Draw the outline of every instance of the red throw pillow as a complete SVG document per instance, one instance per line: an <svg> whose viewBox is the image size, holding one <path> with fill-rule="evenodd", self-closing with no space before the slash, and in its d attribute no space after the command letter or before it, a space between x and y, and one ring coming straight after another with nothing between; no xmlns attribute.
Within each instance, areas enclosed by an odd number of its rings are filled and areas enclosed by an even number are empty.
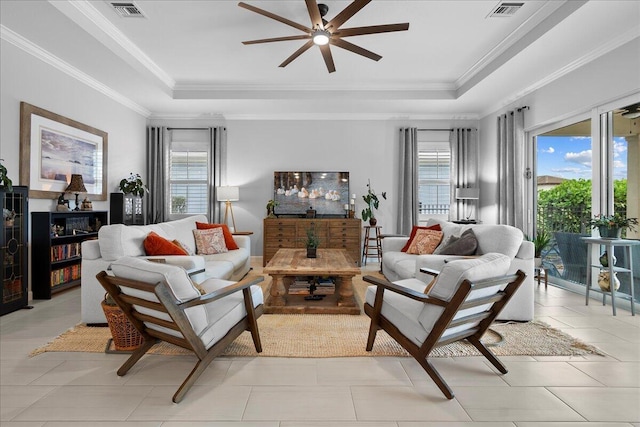
<svg viewBox="0 0 640 427"><path fill-rule="evenodd" d="M413 228L409 238L407 242L403 248L401 250L402 252L406 252L411 245L414 238L418 229L423 229L430 230L441 231L441 228L439 224L434 224L434 225L426 227L427 226L413 226Z"/></svg>
<svg viewBox="0 0 640 427"><path fill-rule="evenodd" d="M156 233L152 231L147 236L144 241L144 247L146 255L188 255L186 251L177 245L170 241L162 237Z"/></svg>
<svg viewBox="0 0 640 427"><path fill-rule="evenodd" d="M208 229L222 227L224 237L226 246L228 250L235 250L239 249L239 248L232 235L227 225L225 224L216 224L204 223L196 222L197 229Z"/></svg>

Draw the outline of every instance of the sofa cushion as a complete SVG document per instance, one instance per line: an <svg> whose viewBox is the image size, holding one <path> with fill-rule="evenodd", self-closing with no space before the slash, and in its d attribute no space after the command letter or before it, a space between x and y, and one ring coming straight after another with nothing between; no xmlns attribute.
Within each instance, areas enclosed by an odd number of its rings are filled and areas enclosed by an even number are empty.
<svg viewBox="0 0 640 427"><path fill-rule="evenodd" d="M525 237L521 230L515 227L507 225L481 225L483 224L472 227L478 241L478 253L481 254L496 252L504 254L511 258L515 258Z"/></svg>
<svg viewBox="0 0 640 427"><path fill-rule="evenodd" d="M152 231L165 238L171 238L162 229L159 225L137 226L128 226L121 224L114 224L101 227L98 233L98 239L102 258L107 261L111 261L116 260L124 256L142 256L146 255L144 248L144 240L148 234Z"/></svg>
<svg viewBox="0 0 640 427"><path fill-rule="evenodd" d="M421 255L428 254L432 254L442 240L443 233L440 231L429 229L418 229L416 232L406 252L408 254L416 254Z"/></svg>
<svg viewBox="0 0 640 427"><path fill-rule="evenodd" d="M148 234L143 243L146 255L152 256L161 255L189 255L182 247L175 244L171 241L160 236L153 231Z"/></svg>
<svg viewBox="0 0 640 427"><path fill-rule="evenodd" d="M409 238L404 246L401 250L401 252L407 252L407 251L412 243L418 230L430 230L441 231L441 227L438 223L430 226L413 226L412 230L410 234Z"/></svg>
<svg viewBox="0 0 640 427"><path fill-rule="evenodd" d="M196 229L196 222L201 221L207 221L207 217L204 215L194 215L177 220L165 222L158 224L164 232L171 240L176 239L180 241L186 248L187 252L192 254L195 253L195 241L192 233L192 229Z"/></svg>
<svg viewBox="0 0 640 427"><path fill-rule="evenodd" d="M228 250L235 250L239 248L232 235L227 225L225 224L220 224L206 223L196 222L196 228L201 229L222 228L224 235L225 243Z"/></svg>
<svg viewBox="0 0 640 427"><path fill-rule="evenodd" d="M196 253L200 255L210 255L229 252L226 246L222 228L219 227L215 228L199 230L197 229L192 230L196 241Z"/></svg>
<svg viewBox="0 0 640 427"><path fill-rule="evenodd" d="M460 237L452 236L449 239L445 247L441 248L437 253L441 255L472 255L476 253L478 246L478 241L474 233L473 229L465 230Z"/></svg>

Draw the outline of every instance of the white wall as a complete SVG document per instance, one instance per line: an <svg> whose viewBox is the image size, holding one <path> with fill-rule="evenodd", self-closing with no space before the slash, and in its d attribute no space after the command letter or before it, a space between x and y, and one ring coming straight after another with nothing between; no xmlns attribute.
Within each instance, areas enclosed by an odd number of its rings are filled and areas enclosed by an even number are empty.
<svg viewBox="0 0 640 427"><path fill-rule="evenodd" d="M23 101L104 131L108 133L107 192L117 192L119 180L128 176L130 172L145 174L145 144L146 118L62 72L3 40L0 51L1 56L0 89L0 156L4 160L14 184L19 184L20 101ZM56 200L30 198L30 211L39 211L55 209ZM108 201L94 201L93 210L108 210Z"/></svg>
<svg viewBox="0 0 640 427"><path fill-rule="evenodd" d="M581 114L588 114L591 109L640 92L640 37L600 57L580 68L521 98L502 109L485 116L480 122L480 180L481 186L480 217L484 223L498 223L497 196L498 192L497 173L497 116L510 109L526 106L531 107L525 113L525 129L530 131L542 126L546 125Z"/></svg>
<svg viewBox="0 0 640 427"><path fill-rule="evenodd" d="M19 185L20 102L23 101L104 131L108 133L108 193L117 191L119 181L131 172L144 174L146 118L138 114L82 83L3 40L0 49L0 158L4 159L3 164L8 168L9 176L15 185ZM57 200L30 198L29 211L53 211ZM108 210L108 201L96 201L92 203L94 210Z"/></svg>

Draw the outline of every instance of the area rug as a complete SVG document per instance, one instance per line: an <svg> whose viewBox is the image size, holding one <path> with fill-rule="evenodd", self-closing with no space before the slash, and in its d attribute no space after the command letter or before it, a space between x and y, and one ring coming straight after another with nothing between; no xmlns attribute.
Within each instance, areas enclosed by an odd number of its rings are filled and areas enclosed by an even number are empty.
<svg viewBox="0 0 640 427"><path fill-rule="evenodd" d="M383 331L379 331L372 351L368 353L365 349L370 319L365 315L283 314L266 314L257 319L264 352L256 353L249 332L245 332L226 349L224 356L299 357L314 357L318 358L333 357L393 356L404 357L410 355ZM546 356L570 356L590 354L602 354L599 350L541 322L511 323L495 323L482 339L498 356L517 355ZM59 336L50 343L33 351L32 356L45 352L104 352L106 344L111 336L108 327L90 327L78 325ZM464 342L457 342L432 351L432 357L480 356L479 352L471 345ZM148 353L168 355L187 355L192 353L179 347L164 342L153 347ZM355 295L361 303L367 284L360 276L354 280Z"/></svg>

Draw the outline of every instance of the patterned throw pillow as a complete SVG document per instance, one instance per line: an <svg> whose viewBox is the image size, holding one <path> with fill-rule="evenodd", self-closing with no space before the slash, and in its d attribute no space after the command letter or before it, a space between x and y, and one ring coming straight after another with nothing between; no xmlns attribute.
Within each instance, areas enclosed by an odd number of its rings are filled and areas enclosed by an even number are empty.
<svg viewBox="0 0 640 427"><path fill-rule="evenodd" d="M222 228L218 227L204 230L193 229L193 233L195 238L197 254L204 255L209 255L229 252L226 245Z"/></svg>
<svg viewBox="0 0 640 427"><path fill-rule="evenodd" d="M406 252L408 254L415 254L419 255L432 254L441 241L444 232L430 229L418 229L409 247Z"/></svg>
<svg viewBox="0 0 640 427"><path fill-rule="evenodd" d="M196 229L203 229L220 228L223 230L225 241L226 246L228 250L235 250L239 248L233 237L233 236L226 224L204 223L196 222Z"/></svg>
<svg viewBox="0 0 640 427"><path fill-rule="evenodd" d="M432 230L441 231L441 227L438 223L434 225L428 226L413 226L411 233L407 242L403 248L402 247L401 252L407 252L413 241L418 230Z"/></svg>

